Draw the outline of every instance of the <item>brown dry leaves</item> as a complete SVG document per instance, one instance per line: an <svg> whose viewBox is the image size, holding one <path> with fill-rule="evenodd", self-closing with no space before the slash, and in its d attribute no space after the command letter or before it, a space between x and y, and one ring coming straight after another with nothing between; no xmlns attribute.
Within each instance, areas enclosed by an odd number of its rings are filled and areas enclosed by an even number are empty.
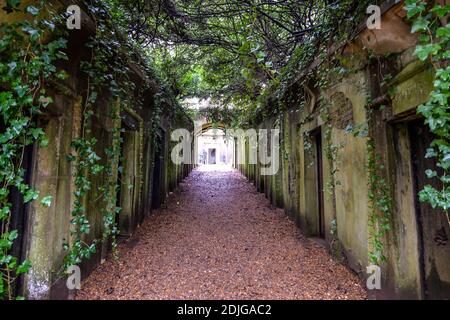
<svg viewBox="0 0 450 320"><path fill-rule="evenodd" d="M202 169L194 171L167 200L167 207L155 211L143 224L132 238L119 246L120 261L108 261L96 269L82 284L82 289L77 294L76 299L366 299L366 293L357 277L345 267L333 261L326 250L315 242L305 238L281 209L272 209L267 200L243 177L236 171L206 171Z"/></svg>

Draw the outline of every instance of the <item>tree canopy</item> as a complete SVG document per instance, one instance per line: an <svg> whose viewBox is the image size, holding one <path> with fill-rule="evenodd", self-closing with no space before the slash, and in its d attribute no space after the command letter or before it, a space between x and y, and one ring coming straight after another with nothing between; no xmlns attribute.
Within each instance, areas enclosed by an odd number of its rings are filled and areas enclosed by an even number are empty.
<svg viewBox="0 0 450 320"><path fill-rule="evenodd" d="M109 10L122 29L139 45L147 49L163 78L169 83L180 98L192 97L211 98L220 105L249 106L255 108L258 100L265 94L268 89L289 83L296 74L314 59L324 53L329 46L340 40L340 34L351 35L354 26L361 21L368 1L330 0L140 0L108 0L110 6Z"/></svg>

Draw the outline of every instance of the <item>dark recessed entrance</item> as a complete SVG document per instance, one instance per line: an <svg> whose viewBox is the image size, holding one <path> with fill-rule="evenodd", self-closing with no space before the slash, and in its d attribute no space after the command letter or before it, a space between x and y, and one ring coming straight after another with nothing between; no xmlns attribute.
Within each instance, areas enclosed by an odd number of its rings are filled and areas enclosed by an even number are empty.
<svg viewBox="0 0 450 320"><path fill-rule="evenodd" d="M450 295L450 282L448 281L450 273L450 245L449 241L450 231L449 225L445 213L440 210L432 208L429 204L420 202L418 196L416 198L416 214L418 229L419 244L423 297L427 299L447 299ZM425 173L429 169L437 171L439 176L442 174L442 170L436 166L436 161L432 158L426 158L427 149L435 138L429 131L423 120L416 120L408 123L408 128L411 147L411 157L413 168L413 173L415 192L416 196L426 185L430 185L438 190L442 190L442 184L438 178L428 179Z"/></svg>

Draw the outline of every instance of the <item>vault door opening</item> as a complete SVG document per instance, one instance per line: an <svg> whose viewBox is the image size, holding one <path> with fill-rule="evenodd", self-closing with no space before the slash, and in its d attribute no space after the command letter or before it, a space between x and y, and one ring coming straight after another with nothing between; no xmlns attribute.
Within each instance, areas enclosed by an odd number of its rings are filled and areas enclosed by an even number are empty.
<svg viewBox="0 0 450 320"><path fill-rule="evenodd" d="M215 148L213 149L209 149L208 152L208 164L215 164L217 163L216 158L216 150Z"/></svg>
<svg viewBox="0 0 450 320"><path fill-rule="evenodd" d="M315 145L316 159L316 183L317 201L318 223L318 237L325 238L324 200L324 194L323 171L322 138L321 130L319 129L313 133L313 140Z"/></svg>
<svg viewBox="0 0 450 320"><path fill-rule="evenodd" d="M152 183L152 209L159 208L162 203L163 199L162 195L164 191L163 176L164 155L163 151L164 143L164 137L163 132L164 131L160 130L156 135L156 139L154 163Z"/></svg>
<svg viewBox="0 0 450 320"><path fill-rule="evenodd" d="M1 230L9 229L7 231L18 230L18 236L14 242L9 254L18 258L20 264L26 259L27 235L27 226L29 214L29 204L25 204L23 200L23 196L17 188L13 186L9 190L8 200L11 205L11 217L8 225L6 220L0 223ZM30 145L25 147L22 160L22 168L24 171L24 184L31 185L33 170L33 162L35 150L34 145ZM13 296L22 295L23 276L21 276L13 283L12 290ZM3 121L0 121L0 133L4 132L5 128Z"/></svg>
<svg viewBox="0 0 450 320"><path fill-rule="evenodd" d="M421 274L423 286L422 290L424 298L429 299L447 299L450 295L450 242L449 244L450 228L445 213L437 209L433 209L429 204L420 202L417 195L415 200L416 208L416 216L418 228ZM414 191L416 196L426 185L430 185L439 190L443 188L438 178L428 179L425 172L429 169L437 171L438 175L442 174L442 170L436 166L436 161L432 158L426 158L427 149L435 138L429 131L423 120L416 120L408 123L408 130L410 139L411 151L411 158L413 169Z"/></svg>

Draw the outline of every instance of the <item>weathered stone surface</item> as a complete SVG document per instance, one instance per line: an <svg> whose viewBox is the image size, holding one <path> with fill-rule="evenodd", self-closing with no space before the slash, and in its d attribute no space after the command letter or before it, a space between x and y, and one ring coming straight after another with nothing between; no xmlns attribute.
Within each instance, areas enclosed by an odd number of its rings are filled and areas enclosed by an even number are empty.
<svg viewBox="0 0 450 320"><path fill-rule="evenodd" d="M419 67L417 63L412 63L407 68L412 70L404 70L404 74L408 74L403 78L404 80L396 86L396 92L393 98L393 106L394 116L411 110L416 108L421 104L427 101L430 93L433 89L432 81L434 76L431 68L417 74L413 75L414 69ZM402 72L397 76L401 79L403 74ZM411 76L409 79L407 75Z"/></svg>

